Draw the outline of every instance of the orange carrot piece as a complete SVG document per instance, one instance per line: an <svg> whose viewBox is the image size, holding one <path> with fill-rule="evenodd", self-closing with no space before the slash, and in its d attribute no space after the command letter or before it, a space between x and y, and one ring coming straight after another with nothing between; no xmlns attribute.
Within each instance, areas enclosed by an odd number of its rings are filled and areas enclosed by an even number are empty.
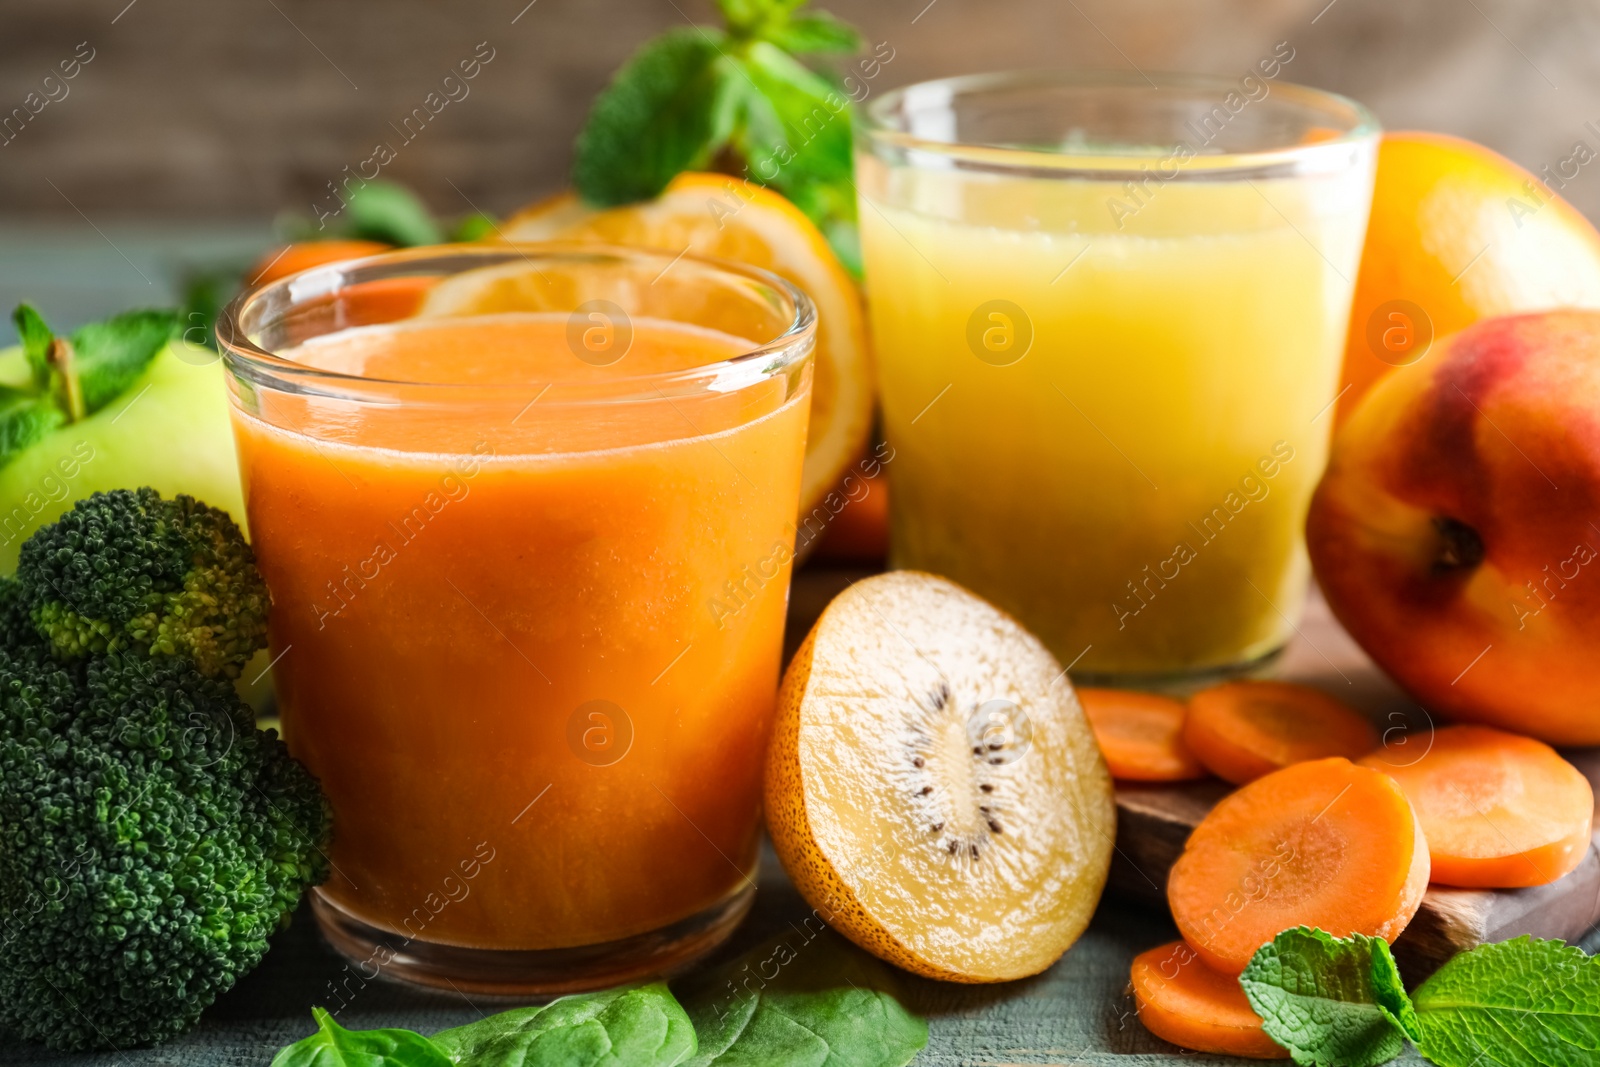
<svg viewBox="0 0 1600 1067"><path fill-rule="evenodd" d="M1357 711L1316 689L1282 682L1262 681L1237 681L1211 687L1191 696L1183 739L1202 764L1226 780L1240 785L1297 762L1336 756L1356 760L1378 747L1379 737L1375 726Z"/></svg>
<svg viewBox="0 0 1600 1067"><path fill-rule="evenodd" d="M1434 883L1470 888L1509 888L1542 885L1566 875L1581 862L1591 846L1595 808L1594 792L1586 777L1548 745L1534 739L1485 726L1459 725L1434 730L1423 756L1408 763L1388 752L1374 752L1360 763L1386 773L1396 780L1415 808L1429 845Z"/></svg>
<svg viewBox="0 0 1600 1067"><path fill-rule="evenodd" d="M1261 1018L1252 1009L1236 977L1211 970L1184 941L1176 941L1141 953L1132 963L1131 980L1141 1022L1157 1036L1183 1048L1212 1053L1267 1059L1287 1058L1289 1054L1264 1032Z"/></svg>
<svg viewBox="0 0 1600 1067"><path fill-rule="evenodd" d="M1260 946L1285 929L1301 925L1319 927L1337 938L1360 933L1393 941L1415 914L1429 881L1429 849L1414 811L1400 787L1385 774L1335 757L1299 763L1258 779L1224 798L1196 827L1168 877L1168 902L1180 933L1210 967L1226 974L1239 974Z"/></svg>
<svg viewBox="0 0 1600 1067"><path fill-rule="evenodd" d="M1118 689L1080 688L1077 694L1114 779L1132 781L1171 781L1203 778L1208 773L1183 742L1182 731L1187 708L1181 701L1153 694Z"/></svg>

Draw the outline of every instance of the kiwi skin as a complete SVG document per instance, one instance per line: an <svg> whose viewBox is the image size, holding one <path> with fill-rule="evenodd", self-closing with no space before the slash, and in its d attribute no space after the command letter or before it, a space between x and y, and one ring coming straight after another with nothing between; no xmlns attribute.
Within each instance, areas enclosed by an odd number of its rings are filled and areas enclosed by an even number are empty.
<svg viewBox="0 0 1600 1067"><path fill-rule="evenodd" d="M798 744L801 709L812 667L815 638L820 627L814 626L795 654L784 677L764 774L765 810L769 835L791 881L824 921L864 949L886 961L912 973L939 980L968 983L990 983L1007 979L972 976L937 967L919 957L872 918L818 847L806 811Z"/></svg>

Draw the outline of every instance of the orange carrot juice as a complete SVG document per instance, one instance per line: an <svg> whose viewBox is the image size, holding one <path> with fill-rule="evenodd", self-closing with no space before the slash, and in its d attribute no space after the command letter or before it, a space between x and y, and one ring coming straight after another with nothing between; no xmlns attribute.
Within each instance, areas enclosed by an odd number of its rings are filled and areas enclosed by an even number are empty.
<svg viewBox="0 0 1600 1067"><path fill-rule="evenodd" d="M810 381L756 376L703 391L651 386L618 403L593 399L612 384L664 381L751 351L751 340L683 323L637 318L625 357L601 366L573 356L566 314L514 313L412 320L329 333L276 353L297 366L367 382L408 382L400 406L309 405L290 393L236 404L235 424L253 544L273 597L272 654L285 738L320 781L334 809L333 874L319 892L319 917L387 934L373 967L436 946L514 954L621 943L692 920L746 893L756 863L760 761L776 693Z"/></svg>

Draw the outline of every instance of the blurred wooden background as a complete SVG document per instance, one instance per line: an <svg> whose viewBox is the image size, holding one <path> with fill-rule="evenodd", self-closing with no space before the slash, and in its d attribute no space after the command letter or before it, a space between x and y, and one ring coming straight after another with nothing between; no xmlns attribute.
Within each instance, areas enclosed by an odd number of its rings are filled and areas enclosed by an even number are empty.
<svg viewBox="0 0 1600 1067"><path fill-rule="evenodd" d="M470 84L470 97L448 106L398 157L389 173L416 185L439 210L464 210L463 195L491 209L508 209L563 182L571 142L591 98L617 64L651 33L715 15L708 0L533 0L447 3L437 0L13 0L0 1L0 109L9 112L84 40L96 52L61 100L50 104L0 150L0 215L74 215L73 204L92 217L203 219L261 216L308 203L344 165L359 162L478 42L487 41L496 56ZM1600 120L1600 5L1590 0L1295 0L882 0L823 0L818 4L860 25L871 42L887 41L896 54L879 87L950 73L1028 66L1094 66L1241 72L1285 38L1296 49L1286 77L1355 96L1371 105L1389 128L1427 126L1474 137L1535 168L1567 157L1588 120ZM1571 188L1573 200L1600 216L1600 179L1584 174Z"/></svg>
<svg viewBox="0 0 1600 1067"><path fill-rule="evenodd" d="M148 244L184 234L257 243L274 214L288 209L309 215L312 201L348 165L355 165L484 41L494 57L469 84L470 95L442 110L383 173L414 185L441 214L507 210L563 184L571 143L594 93L640 41L666 28L716 17L709 0L322 0L0 0L0 120L36 91L59 94L23 126L0 127L0 261L60 240L107 251L101 230L136 264ZM1567 158L1578 140L1600 143L1584 124L1600 117L1600 0L931 0L819 0L894 52L872 91L942 74L1031 66L1089 66L1241 73L1283 39L1296 50L1285 77L1352 95L1373 106L1386 126L1438 128L1483 141L1535 170ZM1565 190L1592 218L1600 215L1600 168L1588 167ZM69 83L44 82L82 43L94 54Z"/></svg>

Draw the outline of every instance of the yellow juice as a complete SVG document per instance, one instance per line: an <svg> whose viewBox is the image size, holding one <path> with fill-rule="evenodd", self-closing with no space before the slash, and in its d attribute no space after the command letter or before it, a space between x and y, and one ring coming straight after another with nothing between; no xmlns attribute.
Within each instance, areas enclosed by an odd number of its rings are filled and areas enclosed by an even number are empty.
<svg viewBox="0 0 1600 1067"><path fill-rule="evenodd" d="M869 156L861 158L862 238L886 436L898 452L891 476L893 564L947 575L1012 612L1079 673L1148 676L1238 667L1281 648L1293 628L1309 573L1300 536L1308 498L1323 467L1371 180L1369 168L1315 177L1119 182L892 168Z"/></svg>

